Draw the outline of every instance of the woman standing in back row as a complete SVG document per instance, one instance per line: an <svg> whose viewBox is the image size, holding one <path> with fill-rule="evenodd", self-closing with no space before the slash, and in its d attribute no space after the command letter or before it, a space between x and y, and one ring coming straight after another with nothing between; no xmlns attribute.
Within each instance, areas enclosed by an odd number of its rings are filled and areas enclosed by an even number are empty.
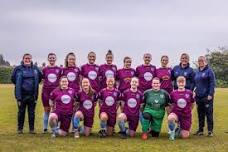
<svg viewBox="0 0 228 152"><path fill-rule="evenodd" d="M44 107L43 121L43 125L44 133L47 133L48 131L48 122L50 110L49 99L50 101L50 94L53 90L59 86L59 81L62 73L62 69L55 64L56 62L56 54L52 53L49 53L48 55L48 59L49 65L43 68L42 72L43 74L42 78L43 78L42 98L43 107Z"/></svg>
<svg viewBox="0 0 228 152"><path fill-rule="evenodd" d="M113 64L113 58L114 58L113 54L111 50L109 50L106 55L106 63L101 65L100 64L99 73L100 81L101 85L101 89L106 88L107 86L106 82L107 78L112 78L116 79L117 70L117 66Z"/></svg>

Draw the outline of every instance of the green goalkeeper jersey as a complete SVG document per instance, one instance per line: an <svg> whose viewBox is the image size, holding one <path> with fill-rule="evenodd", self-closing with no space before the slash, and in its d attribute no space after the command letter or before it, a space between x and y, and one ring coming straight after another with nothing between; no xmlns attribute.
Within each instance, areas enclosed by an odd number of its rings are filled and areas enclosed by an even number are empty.
<svg viewBox="0 0 228 152"><path fill-rule="evenodd" d="M170 104L170 99L169 95L166 91L161 89L161 90L156 91L156 90L151 89L147 91L144 94L144 99L145 109L144 107L145 111L147 109L149 110L150 109L158 111L162 110L162 111L166 109L164 108Z"/></svg>

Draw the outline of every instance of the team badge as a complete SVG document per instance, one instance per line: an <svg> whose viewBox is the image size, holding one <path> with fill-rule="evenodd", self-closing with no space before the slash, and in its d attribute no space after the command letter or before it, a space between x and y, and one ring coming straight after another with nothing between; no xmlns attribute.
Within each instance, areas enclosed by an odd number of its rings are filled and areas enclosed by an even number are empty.
<svg viewBox="0 0 228 152"><path fill-rule="evenodd" d="M78 72L78 69L76 68L73 70L76 72Z"/></svg>
<svg viewBox="0 0 228 152"><path fill-rule="evenodd" d="M56 73L59 73L59 69L56 69Z"/></svg>
<svg viewBox="0 0 228 152"><path fill-rule="evenodd" d="M99 67L95 67L95 70L98 71L99 69Z"/></svg>
<svg viewBox="0 0 228 152"><path fill-rule="evenodd" d="M134 71L131 71L131 75L134 76Z"/></svg>
<svg viewBox="0 0 228 152"><path fill-rule="evenodd" d="M155 103L157 104L158 102L159 101L155 99Z"/></svg>

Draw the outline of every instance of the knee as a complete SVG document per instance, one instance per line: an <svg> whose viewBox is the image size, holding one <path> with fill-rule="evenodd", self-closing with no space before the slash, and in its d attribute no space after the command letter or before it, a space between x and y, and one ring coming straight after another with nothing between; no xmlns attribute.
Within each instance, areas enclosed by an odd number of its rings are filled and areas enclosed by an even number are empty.
<svg viewBox="0 0 228 152"><path fill-rule="evenodd" d="M143 112L143 118L147 120L152 120L152 117L150 113L145 112L144 114Z"/></svg>
<svg viewBox="0 0 228 152"><path fill-rule="evenodd" d="M108 120L108 116L107 113L103 112L100 114L100 119L103 121L107 121Z"/></svg>
<svg viewBox="0 0 228 152"><path fill-rule="evenodd" d="M181 133L180 133L182 138L185 139L189 137L190 133L189 131L183 130L182 129Z"/></svg>
<svg viewBox="0 0 228 152"><path fill-rule="evenodd" d="M126 115L124 113L120 113L118 116L118 120L121 121L126 121L127 119Z"/></svg>
<svg viewBox="0 0 228 152"><path fill-rule="evenodd" d="M74 116L74 117L78 118L83 119L83 115L81 111L77 111Z"/></svg>
<svg viewBox="0 0 228 152"><path fill-rule="evenodd" d="M49 117L49 119L50 121L55 120L59 119L58 118L58 117L55 113L51 113Z"/></svg>
<svg viewBox="0 0 228 152"><path fill-rule="evenodd" d="M178 121L177 115L173 113L170 113L168 117L168 121Z"/></svg>

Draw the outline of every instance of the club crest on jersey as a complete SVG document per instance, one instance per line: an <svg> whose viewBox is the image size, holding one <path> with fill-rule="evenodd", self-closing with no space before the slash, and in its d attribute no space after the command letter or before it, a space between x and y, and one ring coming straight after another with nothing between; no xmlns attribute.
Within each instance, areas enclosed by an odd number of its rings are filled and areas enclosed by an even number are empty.
<svg viewBox="0 0 228 152"><path fill-rule="evenodd" d="M94 71L90 71L88 74L88 78L92 80L95 80L97 77L97 72Z"/></svg>
<svg viewBox="0 0 228 152"><path fill-rule="evenodd" d="M92 104L93 105L91 100L85 100L83 103L83 107L88 110L92 108Z"/></svg>
<svg viewBox="0 0 228 152"><path fill-rule="evenodd" d="M185 97L188 98L191 96L189 94L185 94Z"/></svg>
<svg viewBox="0 0 228 152"><path fill-rule="evenodd" d="M134 76L134 71L131 71L131 75Z"/></svg>
<svg viewBox="0 0 228 152"><path fill-rule="evenodd" d="M187 76L187 72L184 72L184 76Z"/></svg>
<svg viewBox="0 0 228 152"><path fill-rule="evenodd" d="M160 98L164 98L164 95L162 94L161 93Z"/></svg>
<svg viewBox="0 0 228 152"><path fill-rule="evenodd" d="M73 70L76 72L78 72L78 69L76 68Z"/></svg>
<svg viewBox="0 0 228 152"><path fill-rule="evenodd" d="M169 68L168 73L171 74L171 70Z"/></svg>
<svg viewBox="0 0 228 152"><path fill-rule="evenodd" d="M60 70L58 69L54 70L57 72L55 73L59 73Z"/></svg>
<svg viewBox="0 0 228 152"><path fill-rule="evenodd" d="M112 70L115 71L116 71L116 69L113 65Z"/></svg>
<svg viewBox="0 0 228 152"><path fill-rule="evenodd" d="M152 73L148 72L145 72L144 75L144 79L147 81L151 81L153 77Z"/></svg>
<svg viewBox="0 0 228 152"><path fill-rule="evenodd" d="M71 94L74 92L72 90L68 90L68 93Z"/></svg>
<svg viewBox="0 0 228 152"><path fill-rule="evenodd" d="M204 73L202 73L202 77L205 77L206 74Z"/></svg>
<svg viewBox="0 0 228 152"><path fill-rule="evenodd" d="M154 71L154 68L152 67L151 66L151 71L155 72Z"/></svg>
<svg viewBox="0 0 228 152"><path fill-rule="evenodd" d="M186 100L182 98L178 100L177 103L178 107L183 108L185 108L187 104Z"/></svg>
<svg viewBox="0 0 228 152"><path fill-rule="evenodd" d="M99 69L99 67L95 67L95 70L98 71Z"/></svg>
<svg viewBox="0 0 228 152"><path fill-rule="evenodd" d="M112 96L108 96L107 98L106 96L105 102L107 106L112 106L113 105L115 101L113 97Z"/></svg>
<svg viewBox="0 0 228 152"><path fill-rule="evenodd" d="M69 72L67 75L68 80L70 81L74 81L76 78L76 74L73 72Z"/></svg>
<svg viewBox="0 0 228 152"><path fill-rule="evenodd" d="M71 99L72 98L68 95L63 95L61 98L62 103L66 104L70 103Z"/></svg>
<svg viewBox="0 0 228 152"><path fill-rule="evenodd" d="M158 103L159 101L155 99L155 103Z"/></svg>
<svg viewBox="0 0 228 152"><path fill-rule="evenodd" d="M137 104L137 103L136 99L132 98L130 98L127 103L130 108L135 108Z"/></svg>
<svg viewBox="0 0 228 152"><path fill-rule="evenodd" d="M111 70L107 70L105 73L106 78L114 78L114 72Z"/></svg>
<svg viewBox="0 0 228 152"><path fill-rule="evenodd" d="M56 74L52 73L50 73L49 75L48 73L47 79L48 77L48 81L52 83L56 82L57 78Z"/></svg>
<svg viewBox="0 0 228 152"><path fill-rule="evenodd" d="M138 95L137 93L136 98L139 99L140 97L139 93Z"/></svg>
<svg viewBox="0 0 228 152"><path fill-rule="evenodd" d="M115 91L113 94L116 98L117 94Z"/></svg>

